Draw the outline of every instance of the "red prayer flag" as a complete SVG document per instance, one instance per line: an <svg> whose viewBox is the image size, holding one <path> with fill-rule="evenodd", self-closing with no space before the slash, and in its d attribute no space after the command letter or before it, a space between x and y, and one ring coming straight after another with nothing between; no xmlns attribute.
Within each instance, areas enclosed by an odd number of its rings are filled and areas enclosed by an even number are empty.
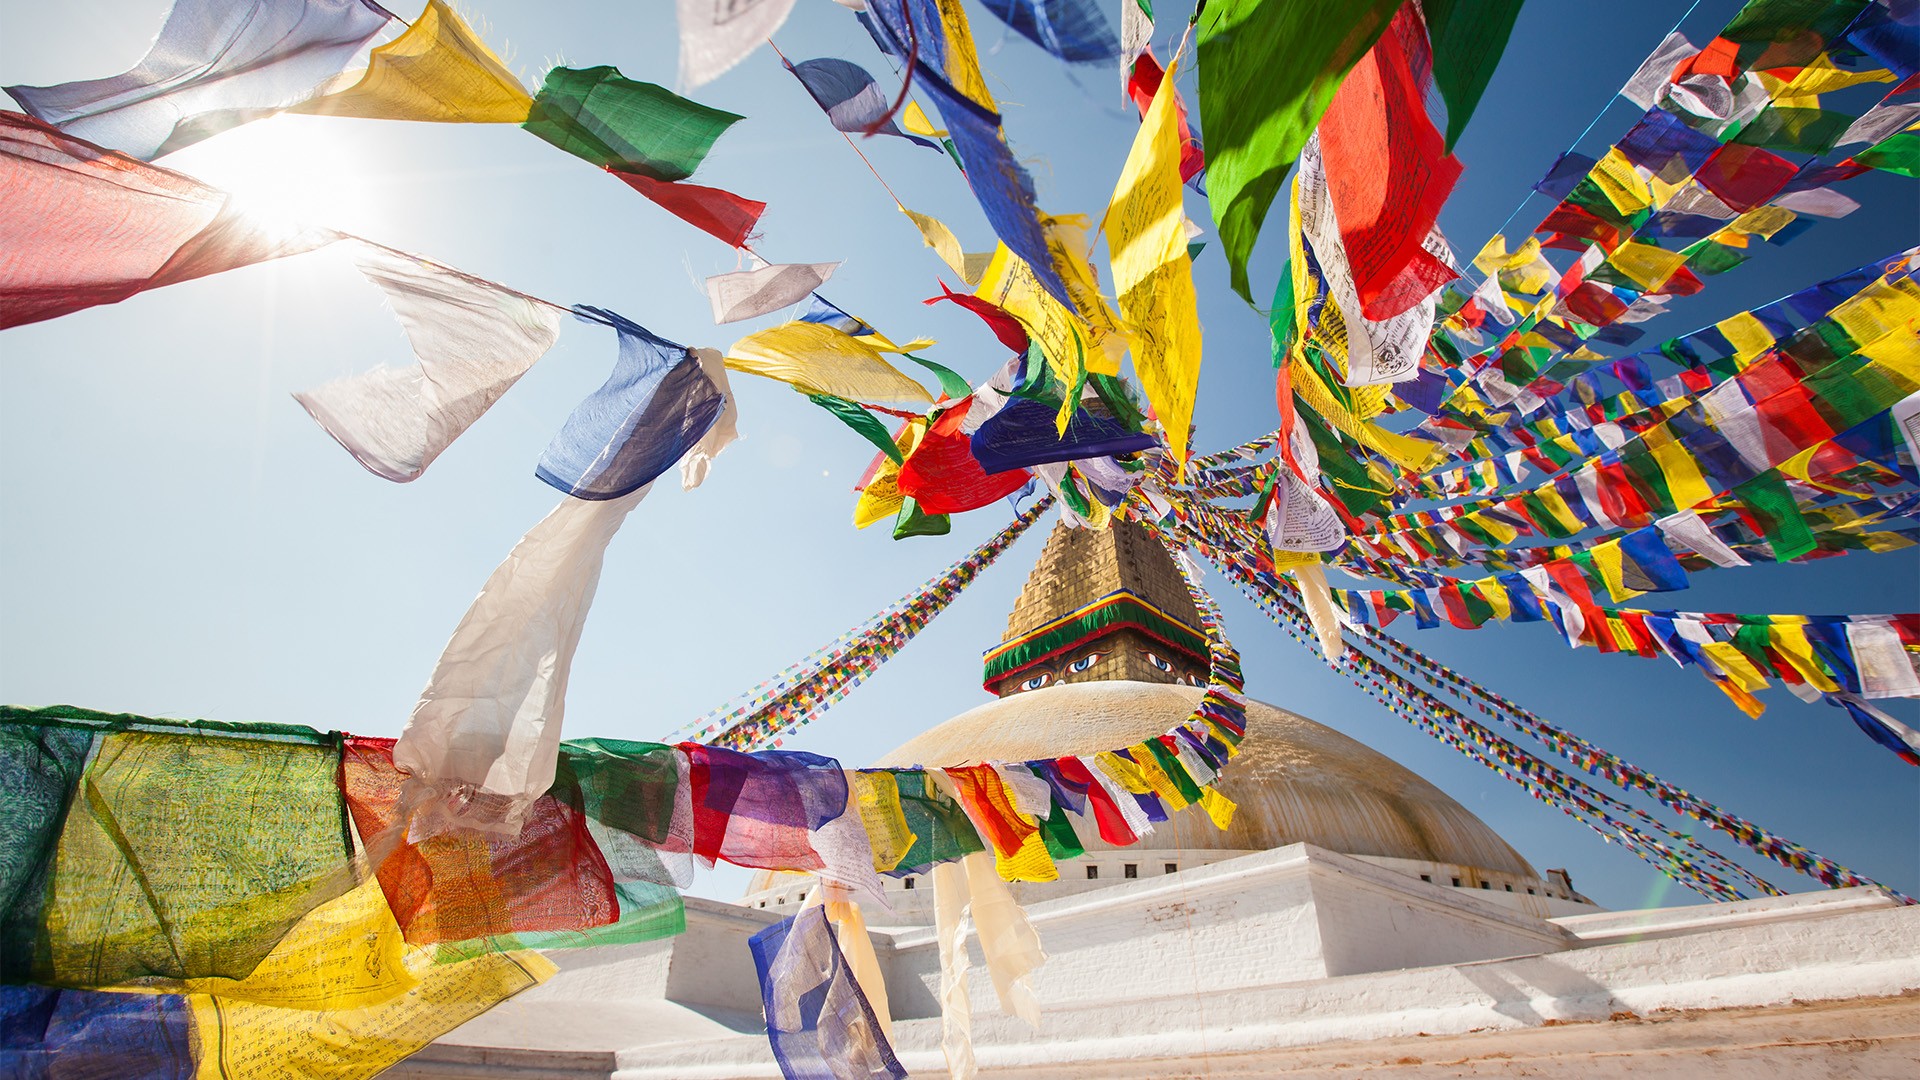
<svg viewBox="0 0 1920 1080"><path fill-rule="evenodd" d="M958 513L994 503L1026 486L1029 473L1022 468L987 474L971 452L971 437L959 428L972 401L971 396L953 404L929 425L928 431L900 468L897 482L901 494L914 498L923 512L930 514Z"/></svg>
<svg viewBox="0 0 1920 1080"><path fill-rule="evenodd" d="M50 319L96 305L116 303L143 291L321 247L339 237L329 229L278 227L254 219L232 205L231 196L184 175L82 141L24 115L0 109L0 271L0 329Z"/></svg>
<svg viewBox="0 0 1920 1080"><path fill-rule="evenodd" d="M1164 77L1164 70L1149 49L1136 59L1127 86L1127 92L1140 113L1144 117ZM1201 145L1192 136L1184 103L1176 93L1174 101L1175 117L1181 145L1180 176L1183 182L1189 181L1204 168L1204 157Z"/></svg>
<svg viewBox="0 0 1920 1080"><path fill-rule="evenodd" d="M670 213L737 248L745 245L767 204L763 202L747 199L721 189L682 182L661 181L638 173L608 169L612 174Z"/></svg>
<svg viewBox="0 0 1920 1080"><path fill-rule="evenodd" d="M1737 143L1730 143L1722 146L1707 159L1695 174L1695 180L1733 209L1744 212L1764 204L1780 191L1799 169L1796 163L1760 148Z"/></svg>
<svg viewBox="0 0 1920 1080"><path fill-rule="evenodd" d="M1028 351L1030 340L1027 330L1015 317L998 306L976 296L954 292L941 281L942 295L922 301L929 306L945 300L952 302L976 314L988 325L1000 342L1014 352L1023 355Z"/></svg>

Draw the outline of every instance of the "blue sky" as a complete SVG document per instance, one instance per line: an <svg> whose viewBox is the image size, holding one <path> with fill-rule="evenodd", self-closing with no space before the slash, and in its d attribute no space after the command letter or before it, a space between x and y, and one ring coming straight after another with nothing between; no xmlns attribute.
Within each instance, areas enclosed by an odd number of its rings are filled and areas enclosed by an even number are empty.
<svg viewBox="0 0 1920 1080"><path fill-rule="evenodd" d="M575 403L602 382L615 356L611 332L573 322L551 354L416 483L394 486L363 471L288 397L294 389L412 356L379 293L333 251L204 279L0 335L0 700L397 734L453 624L514 541L561 497L532 476L534 461ZM921 582L1001 527L998 508L959 518L951 536L894 543L882 529L852 530L850 487L869 459L867 444L784 386L737 376L743 436L696 493L659 488L616 537L572 678L567 734L657 738L751 686ZM237 130L162 162L286 211L347 229L555 301L609 307L676 341L723 348L763 322L713 327L699 280L737 267L735 254L594 169L513 128L281 117ZM1869 743L1840 712L1769 691L1767 715L1748 721L1696 674L1656 661L1570 651L1545 625L1404 633L1435 658L1700 795L1898 888L1920 892L1920 773ZM893 335L937 337L930 356L978 380L1002 359L986 330L954 306L922 307L944 269L802 90L765 49L693 97L748 116L722 139L696 179L770 202L760 251L778 261L846 260L825 293ZM1458 153L1467 169L1441 223L1463 255L1475 251L1685 9L1655 0L1593 6L1534 0ZM1254 695L1330 724L1420 772L1488 821L1539 867L1567 867L1582 890L1609 907L1688 902L1691 893L1374 705L1214 579ZM1038 528L869 683L787 744L860 764L985 697L978 670L1042 544ZM1136 129L1110 68L1065 68L970 4L988 77L1050 212L1099 214ZM631 77L673 85L677 39L668 3L467 1L460 9L532 87L550 64L615 64ZM1866 209L1762 254L1651 325L1652 340L1694 328L1915 242L1920 216L1911 181L1875 173L1845 187ZM0 82L42 84L118 73L140 57L163 15L163 0L0 1ZM1907 552L1701 575L1673 604L1699 610L1859 613L1913 608L1920 595L1920 558ZM1231 295L1216 247L1195 266L1206 336L1197 446L1217 449L1271 429L1274 421L1265 319ZM985 224L947 159L897 139L864 148L908 206L944 219L973 251L991 243ZM777 40L789 57L842 56L885 76L888 68L848 12L826 0L803 0ZM1279 217L1252 262L1256 294L1270 292L1286 253ZM1697 43L1709 39L1739 4L1702 0L1683 27ZM1581 146L1593 151L1627 130L1635 110L1616 102ZM1161 3L1160 55L1176 42L1186 4ZM745 876L721 871L694 891L736 896ZM1514 220L1525 229L1548 209L1537 197ZM1811 883L1780 870L1771 879L1795 891Z"/></svg>

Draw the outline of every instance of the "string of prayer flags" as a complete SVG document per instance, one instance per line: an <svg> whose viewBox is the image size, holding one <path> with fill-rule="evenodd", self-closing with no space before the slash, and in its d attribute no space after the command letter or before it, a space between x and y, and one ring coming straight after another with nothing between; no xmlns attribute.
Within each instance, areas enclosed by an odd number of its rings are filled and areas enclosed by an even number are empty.
<svg viewBox="0 0 1920 1080"><path fill-rule="evenodd" d="M353 255L362 273L385 293L421 363L405 368L383 367L294 393L295 400L371 473L396 483L414 480L551 348L559 333L560 311L552 305L434 263L362 241L352 243Z"/></svg>
<svg viewBox="0 0 1920 1080"><path fill-rule="evenodd" d="M840 947L833 923L828 920L824 906L809 904L799 914L755 933L749 941L760 984L769 1042L782 1074L790 1080L818 1077L905 1078L908 1074L894 1055L881 1023Z"/></svg>
<svg viewBox="0 0 1920 1080"><path fill-rule="evenodd" d="M1167 444L1176 462L1184 464L1203 350L1190 260L1186 256L1180 161L1184 148L1174 82L1178 67L1178 57L1151 100L1120 176L1105 218L1114 284L1122 314L1132 340L1135 368L1147 397L1163 427Z"/></svg>
<svg viewBox="0 0 1920 1080"><path fill-rule="evenodd" d="M927 405L933 400L925 388L885 361L881 346L869 342L872 336L853 336L832 327L812 322L794 321L741 338L727 352L728 368L785 382L807 394L818 394L874 404Z"/></svg>
<svg viewBox="0 0 1920 1080"><path fill-rule="evenodd" d="M1010 27L1055 57L1071 63L1107 62L1119 55L1121 46L1111 26L1099 9L1099 0L983 0L985 7Z"/></svg>
<svg viewBox="0 0 1920 1080"><path fill-rule="evenodd" d="M685 181L671 182L658 180L642 173L608 169L614 176L667 211L735 248L741 248L746 245L766 208L766 202L747 199L722 189L692 184Z"/></svg>
<svg viewBox="0 0 1920 1080"><path fill-rule="evenodd" d="M423 11L399 37L371 51L367 68L357 81L301 104L292 111L329 116L448 123L522 123L528 120L534 99L500 59L443 0L429 0Z"/></svg>
<svg viewBox="0 0 1920 1080"><path fill-rule="evenodd" d="M679 181L693 174L721 135L742 116L696 103L654 84L627 79L610 65L581 69L557 67L549 71L523 126L543 139L595 165L624 173L638 173L659 181Z"/></svg>
<svg viewBox="0 0 1920 1080"><path fill-rule="evenodd" d="M392 15L375 3L351 0L174 0L148 54L130 70L117 76L44 87L13 86L5 88L26 113L72 136L146 161L170 153L228 129L299 103L340 71L365 44L387 28Z"/></svg>
<svg viewBox="0 0 1920 1080"><path fill-rule="evenodd" d="M1208 186L1215 224L1227 258L1233 290L1251 303L1247 263L1265 217L1291 166L1348 72L1374 45L1401 4L1394 0L1246 0L1240 3L1213 5L1197 14L1201 124L1209 151Z"/></svg>
<svg viewBox="0 0 1920 1080"><path fill-rule="evenodd" d="M1372 49L1353 66L1319 122L1317 136L1343 245L1366 318L1381 320L1400 314L1425 299L1456 273L1426 248L1440 208L1462 170L1427 115L1423 101L1432 60L1417 10L1404 5Z"/></svg>
<svg viewBox="0 0 1920 1080"><path fill-rule="evenodd" d="M856 64L836 58L819 58L786 65L828 117L833 126L840 131L862 135L884 134L897 136L936 150L942 149L937 142L901 130L892 117L891 103L882 92L871 74Z"/></svg>
<svg viewBox="0 0 1920 1080"><path fill-rule="evenodd" d="M715 3L710 0L677 0L676 7L680 35L679 66L681 84L689 88L696 88L711 81L732 68L771 37L784 24L796 0L750 0L746 2Z"/></svg>
<svg viewBox="0 0 1920 1080"><path fill-rule="evenodd" d="M571 661L597 586L607 545L624 520L651 488L644 485L621 497L597 500L568 497L520 540L491 576L454 631L393 750L393 762L408 775L407 805L413 809L409 834L416 841L456 829L516 834L553 781Z"/></svg>
<svg viewBox="0 0 1920 1080"><path fill-rule="evenodd" d="M716 324L724 324L758 317L800 302L828 280L841 263L833 263L763 265L751 270L712 276L705 280Z"/></svg>
<svg viewBox="0 0 1920 1080"><path fill-rule="evenodd" d="M614 327L620 342L617 364L605 384L577 406L541 457L536 473L539 478L573 497L594 500L621 499L645 487L699 445L720 416L725 399L692 352L612 312L583 306L575 309L580 318Z"/></svg>
<svg viewBox="0 0 1920 1080"><path fill-rule="evenodd" d="M322 247L339 234L316 228L277 228L251 217L226 194L181 174L110 152L22 114L0 111L0 184L8 192L0 210L0 329L54 318L100 304L116 303L144 291Z"/></svg>

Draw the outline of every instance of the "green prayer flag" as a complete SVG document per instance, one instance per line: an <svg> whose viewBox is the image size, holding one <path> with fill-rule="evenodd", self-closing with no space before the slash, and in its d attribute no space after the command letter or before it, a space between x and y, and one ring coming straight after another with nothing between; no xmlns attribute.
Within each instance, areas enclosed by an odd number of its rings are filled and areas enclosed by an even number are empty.
<svg viewBox="0 0 1920 1080"><path fill-rule="evenodd" d="M909 496L904 498L897 514L892 539L899 540L914 536L935 536L948 534L951 530L951 520L948 514L928 514L921 509L915 499Z"/></svg>
<svg viewBox="0 0 1920 1080"><path fill-rule="evenodd" d="M601 167L641 174L660 181L678 181L693 174L720 135L742 116L705 106L677 95L657 85L627 79L612 66L581 69L558 67L549 72L523 127L556 146Z"/></svg>
<svg viewBox="0 0 1920 1080"><path fill-rule="evenodd" d="M868 410L855 403L832 395L808 394L808 399L834 415L859 434L877 447L896 464L904 463L904 457L885 427Z"/></svg>
<svg viewBox="0 0 1920 1080"><path fill-rule="evenodd" d="M913 361L934 374L945 394L950 398L957 401L970 395L973 388L967 380L956 372L942 365L910 353L902 353L905 358Z"/></svg>
<svg viewBox="0 0 1920 1080"><path fill-rule="evenodd" d="M1433 78L1448 111L1444 147L1450 153L1473 113L1503 53L1523 0L1425 0L1421 7L1427 21L1433 60Z"/></svg>
<svg viewBox="0 0 1920 1080"><path fill-rule="evenodd" d="M1215 0L1198 12L1199 104L1208 160L1206 181L1215 224L1229 264L1233 289L1251 304L1247 262L1266 215L1292 165L1349 69L1372 48L1402 0Z"/></svg>
<svg viewBox="0 0 1920 1080"><path fill-rule="evenodd" d="M1049 816L1039 821L1042 838L1050 857L1057 862L1085 855L1085 850L1068 818L1068 811L1055 799L1052 804Z"/></svg>
<svg viewBox="0 0 1920 1080"><path fill-rule="evenodd" d="M1787 562L1815 549L1817 542L1778 470L1771 468L1732 489L1760 527L1772 549L1776 562Z"/></svg>
<svg viewBox="0 0 1920 1080"><path fill-rule="evenodd" d="M1904 131L1895 134L1853 157L1856 162L1884 171L1913 178L1920 178L1920 132Z"/></svg>

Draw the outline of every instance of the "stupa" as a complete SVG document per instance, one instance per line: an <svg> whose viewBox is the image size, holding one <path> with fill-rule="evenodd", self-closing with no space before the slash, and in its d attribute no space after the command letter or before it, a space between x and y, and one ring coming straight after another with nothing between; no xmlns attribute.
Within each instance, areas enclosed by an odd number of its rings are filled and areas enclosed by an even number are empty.
<svg viewBox="0 0 1920 1080"><path fill-rule="evenodd" d="M1040 1027L1001 1014L976 942L970 977L973 1053L983 1078L1342 1076L1381 1073L1403 1080L1473 1077L1909 1076L1920 1055L1920 910L1879 889L1861 888L1716 904L1606 913L1579 894L1563 871L1541 873L1482 821L1424 779L1350 737L1275 706L1248 701L1247 736L1219 784L1239 808L1225 831L1189 807L1126 849L1101 844L1092 827L1076 829L1088 852L1062 864L1059 881L1013 886L1049 957L1034 977ZM985 685L996 697L911 739L877 764L951 766L982 760L1029 760L1124 745L1171 728L1199 702L1207 670L1198 616L1170 556L1145 530L1124 523L1103 531L1056 528L1011 615L1004 640L985 654ZM398 1080L716 1080L781 1076L766 1040L748 937L798 911L815 885L810 875L760 873L738 904L687 897L685 934L644 943L551 951L560 973L459 1028L385 1074ZM932 892L924 880L885 878L891 909L866 911L900 1060L914 1076L946 1076Z"/></svg>

